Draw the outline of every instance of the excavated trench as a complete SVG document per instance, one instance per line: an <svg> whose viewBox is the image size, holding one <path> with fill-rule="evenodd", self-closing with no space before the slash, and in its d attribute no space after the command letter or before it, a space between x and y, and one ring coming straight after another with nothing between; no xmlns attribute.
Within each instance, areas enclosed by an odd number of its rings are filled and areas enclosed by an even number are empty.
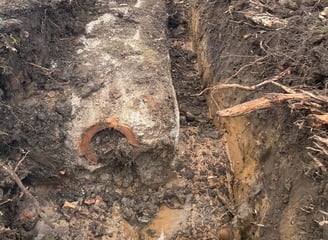
<svg viewBox="0 0 328 240"><path fill-rule="evenodd" d="M1 2L0 45L0 157L2 170L9 169L17 175L16 179L7 171L0 171L0 239L7 239L244 239L325 239L327 235L327 224L321 221L327 210L327 174L307 157L305 149L312 144L308 128L298 129L294 124L305 112L291 111L286 105L234 118L218 118L215 112L277 90L274 86L255 92L237 91L233 89L202 92L205 88L221 83L256 84L277 74L290 66L286 59L280 60L278 55L266 56L261 43L261 37L271 45L283 46L283 28L272 32L267 26L258 28L251 22L243 25L245 11L250 9L247 1L165 1L136 1L56 0L45 3L16 0L10 5ZM317 85L326 76L324 63L310 73ZM321 52L309 53L315 60L324 56L324 39L314 42ZM282 9L280 13L294 24L300 13ZM292 64L294 77L304 73ZM312 11L321 11L324 6L319 2ZM21 180L26 189L22 189L17 178ZM306 54L309 47L301 49ZM26 191L36 198L31 198Z"/></svg>

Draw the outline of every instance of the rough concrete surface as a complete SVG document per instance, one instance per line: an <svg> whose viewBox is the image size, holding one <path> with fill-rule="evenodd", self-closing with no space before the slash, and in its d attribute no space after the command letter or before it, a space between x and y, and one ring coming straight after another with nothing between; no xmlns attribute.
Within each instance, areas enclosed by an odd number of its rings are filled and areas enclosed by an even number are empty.
<svg viewBox="0 0 328 240"><path fill-rule="evenodd" d="M69 135L68 142L70 148L74 149L78 143L85 130L98 122L105 122L109 117L117 118L119 122L130 127L139 144L135 148L134 160L139 165L140 175L147 181L159 181L166 170L162 168L162 161L166 162L164 168L167 168L177 143L179 127L178 112L176 98L170 74L170 60L166 46L165 25L166 18L165 13L165 3L161 1L146 1L138 2L133 6L125 4L114 7L111 2L99 1L103 9L109 8L112 12L105 12L86 25L84 34L78 40L75 59L76 63L72 74L79 79L93 79L80 90L72 90L71 96L74 118L72 122L68 122ZM89 169L99 168L103 164L92 165L83 158L76 156L77 162ZM157 172L150 173L149 170L154 163ZM160 13L155 16L149 12Z"/></svg>

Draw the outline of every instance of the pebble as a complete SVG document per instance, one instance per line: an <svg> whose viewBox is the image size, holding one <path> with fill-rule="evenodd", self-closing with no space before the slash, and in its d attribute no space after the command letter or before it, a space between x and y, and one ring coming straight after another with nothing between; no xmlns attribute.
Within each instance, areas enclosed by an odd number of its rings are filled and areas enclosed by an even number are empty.
<svg viewBox="0 0 328 240"><path fill-rule="evenodd" d="M216 139L220 138L219 137L219 133L216 131L208 131L210 132L205 132L204 135L205 136L209 138Z"/></svg>
<svg viewBox="0 0 328 240"><path fill-rule="evenodd" d="M190 112L186 112L186 120L189 122L195 121L196 120L196 116Z"/></svg>
<svg viewBox="0 0 328 240"><path fill-rule="evenodd" d="M197 116L202 114L200 113L202 113L200 109L194 108L196 109L191 109L192 114L196 115Z"/></svg>
<svg viewBox="0 0 328 240"><path fill-rule="evenodd" d="M231 227L225 227L221 228L218 232L218 238L221 240L233 240L234 238L233 233Z"/></svg>
<svg viewBox="0 0 328 240"><path fill-rule="evenodd" d="M55 111L64 116L69 116L71 114L72 110L72 106L66 102L62 101L57 101L57 102L55 106Z"/></svg>
<svg viewBox="0 0 328 240"><path fill-rule="evenodd" d="M194 171L193 173L192 169L188 168L186 168L184 174L183 174L185 178L189 180L193 179L194 175Z"/></svg>

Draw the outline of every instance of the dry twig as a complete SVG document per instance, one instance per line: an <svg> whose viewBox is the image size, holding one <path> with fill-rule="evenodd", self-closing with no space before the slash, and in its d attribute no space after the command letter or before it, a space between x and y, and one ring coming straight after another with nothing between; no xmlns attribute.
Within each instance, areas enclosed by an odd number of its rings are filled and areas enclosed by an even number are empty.
<svg viewBox="0 0 328 240"><path fill-rule="evenodd" d="M56 70L54 69L50 69L36 64L32 63L29 62L28 64L35 68L40 69L43 73L44 74L47 76L49 76Z"/></svg>
<svg viewBox="0 0 328 240"><path fill-rule="evenodd" d="M16 172L21 164L25 159L29 153L29 151L27 151L17 164L14 170L14 172Z"/></svg>

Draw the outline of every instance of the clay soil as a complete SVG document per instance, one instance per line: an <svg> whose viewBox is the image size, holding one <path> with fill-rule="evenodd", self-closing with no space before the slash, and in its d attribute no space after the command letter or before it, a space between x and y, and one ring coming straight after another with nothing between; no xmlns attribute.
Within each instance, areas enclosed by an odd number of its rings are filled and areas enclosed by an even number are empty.
<svg viewBox="0 0 328 240"><path fill-rule="evenodd" d="M303 204L291 221L301 230L294 239L324 239L328 238L327 221L320 225L318 223L328 217L328 182L327 173L309 159L303 159L304 149L312 143L308 138L312 136L308 127L299 129L293 124L308 110L298 110L290 117L285 115L291 109L285 106L277 112L268 111L264 113L265 120L281 113L285 122L281 129L284 142L267 141L278 146L280 152L270 157L283 157L290 161L291 175L280 170L281 165L264 160L274 148L268 148L267 155L263 155L263 178L253 190L253 199L248 200L250 205L265 192L273 192L270 198L271 204L276 207L265 220L257 218L256 213L252 212L253 220L237 221L245 210L236 204L237 200L249 196L237 195L233 188L237 184L226 152L225 125L217 121L215 126L213 112L209 111L208 104L213 107L210 97L197 94L213 83L201 81L202 73L198 72L197 44L193 44L190 23L192 6L185 1L167 1L168 13L168 35L172 68L171 72L179 103L181 124L179 145L172 166L172 174L168 183L154 188L143 185L135 172L133 163L123 160L129 157L129 149L124 148L121 160L109 159L113 164L95 174L72 166L64 166L57 160L65 154L65 137L62 123L72 118L70 109L65 100L65 87L69 85L88 93L98 90L86 88L88 82L80 82L69 75L71 70L67 66L75 67L71 56L74 51L74 38L83 33L86 22L96 17L102 10L94 8L94 1L68 1L60 4L48 5L37 5L31 10L20 12L13 10L7 12L7 17L21 19L7 24L0 29L0 164L0 239L161 239L161 227L169 224L170 218L161 222L152 221L163 211L182 216L177 228L164 239L280 239L278 229L289 199L297 199ZM328 74L328 38L327 23L313 26L320 27L312 32L302 31L310 24L317 24L314 15L327 7L323 1L302 1L308 4L300 8L277 7L277 2L270 3L268 10L277 9L274 13L283 18L292 17L292 25L283 33L255 27L251 24L243 24L239 16L249 1L234 1L233 8L229 8L230 1L211 2L202 18L208 31L231 36L221 43L218 35L212 35L213 60L222 61L223 65L218 68L224 79L230 76L251 58L240 53L240 49L263 56L269 54L268 60L243 71L244 76L252 76L255 70L258 78L245 84L251 85L288 67L293 67L293 75L283 83L289 87L300 86L312 90L326 91ZM103 159L108 159L109 153L118 149L108 149L113 138L126 147L126 141L120 134L104 130L91 141L95 150ZM17 175L27 189L42 207L41 218L36 217L38 210L32 199L27 197L3 168L8 165ZM41 101L31 101L35 95L53 100L53 109L47 109ZM230 98L227 107L262 93ZM264 32L268 31L264 38L267 45L259 49L261 40L255 36ZM264 175L274 169L275 179L266 180ZM236 10L236 18L229 24L229 13ZM231 50L230 57L220 55L224 48ZM285 55L285 49L294 49L293 55ZM261 125L261 118L255 123L262 129L271 127ZM284 186L282 191L274 191L276 185ZM305 189L312 189L311 194L304 197ZM319 133L324 137L326 129L321 129ZM295 196L290 197L293 187L300 190L292 192ZM55 59L58 65L54 66L50 59ZM273 92L274 87L262 91ZM120 229L120 222L124 222L124 228ZM327 158L323 164L328 167ZM248 30L254 34L248 36ZM132 1L116 1L128 3Z"/></svg>

